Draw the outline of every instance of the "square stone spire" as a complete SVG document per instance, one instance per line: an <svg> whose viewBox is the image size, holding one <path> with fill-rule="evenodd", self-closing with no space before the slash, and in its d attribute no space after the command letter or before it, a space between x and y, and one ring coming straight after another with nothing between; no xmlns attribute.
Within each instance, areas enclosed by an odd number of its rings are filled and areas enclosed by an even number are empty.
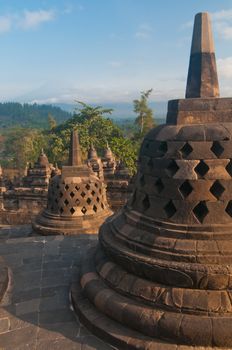
<svg viewBox="0 0 232 350"><path fill-rule="evenodd" d="M73 130L71 134L70 146L69 153L69 161L68 165L71 166L78 166L82 165L82 155L80 146L79 141L78 132L75 130Z"/></svg>
<svg viewBox="0 0 232 350"><path fill-rule="evenodd" d="M198 13L195 17L194 27L192 40L191 53L189 67L187 84L186 93L186 98L212 98L219 97L219 87L217 73L215 54L214 47L213 37L210 18L208 13Z"/></svg>

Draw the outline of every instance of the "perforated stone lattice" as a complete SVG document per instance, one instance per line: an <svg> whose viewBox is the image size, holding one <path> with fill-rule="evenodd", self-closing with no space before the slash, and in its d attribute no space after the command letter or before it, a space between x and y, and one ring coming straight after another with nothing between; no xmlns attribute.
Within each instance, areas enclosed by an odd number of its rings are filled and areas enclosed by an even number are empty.
<svg viewBox="0 0 232 350"><path fill-rule="evenodd" d="M69 216L88 215L95 214L105 209L106 203L106 198L104 185L96 180L93 182L87 179L86 182L82 182L78 185L74 183L66 183L61 181L61 177L58 176L52 180L49 187L48 198L48 204L47 209L53 213L64 216Z"/></svg>
<svg viewBox="0 0 232 350"><path fill-rule="evenodd" d="M186 201L189 203L184 210L189 212L189 216L185 215L189 223L204 223L207 217L208 222L213 221L213 215L214 209L220 211L222 222L228 216L232 218L232 195L230 200L229 194L231 190L230 184L232 176L232 159L225 158L232 155L232 140L199 142L201 141L183 141L177 140L161 141L145 140L143 148L145 154L141 153L139 159L142 165L138 181L138 187L141 194L139 197L133 196L132 205L134 209L139 208L139 202L142 202L142 206L144 211L151 213L151 206L153 202L152 196L158 196L170 200L165 202L160 201L159 207L163 209L163 215L161 209L156 210L157 217L163 218L165 217L174 221L182 220L182 207L178 201ZM211 203L207 207L207 201Z"/></svg>

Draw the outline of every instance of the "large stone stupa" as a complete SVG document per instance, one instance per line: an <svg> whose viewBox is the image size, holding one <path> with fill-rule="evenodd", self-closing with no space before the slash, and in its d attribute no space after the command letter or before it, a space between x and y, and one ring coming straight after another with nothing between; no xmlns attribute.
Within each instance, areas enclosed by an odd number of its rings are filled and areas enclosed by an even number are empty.
<svg viewBox="0 0 232 350"><path fill-rule="evenodd" d="M69 157L69 162L68 166L63 166L61 175L57 175L51 178L48 191L48 197L47 208L37 217L33 223L33 227L38 233L46 235L53 234L76 234L89 233L87 234L97 233L100 226L108 216L112 214L109 208L106 198L105 184L96 176L90 167L83 163L82 158L78 135L76 131L72 131Z"/></svg>
<svg viewBox="0 0 232 350"><path fill-rule="evenodd" d="M88 254L82 265L80 280L72 286L72 298L74 307L82 322L94 333L120 349L163 350L232 349L232 98L219 98L219 91L212 34L208 13L196 14L186 94L186 99L170 101L168 106L167 123L152 130L145 136L140 152L137 179L132 198L120 212L105 222L101 227L99 235L99 245Z"/></svg>

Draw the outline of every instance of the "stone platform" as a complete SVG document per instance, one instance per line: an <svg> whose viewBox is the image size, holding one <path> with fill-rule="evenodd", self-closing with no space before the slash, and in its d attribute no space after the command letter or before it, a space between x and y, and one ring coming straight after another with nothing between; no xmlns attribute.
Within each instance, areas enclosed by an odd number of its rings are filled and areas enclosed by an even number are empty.
<svg viewBox="0 0 232 350"><path fill-rule="evenodd" d="M33 234L30 226L9 227L5 226L0 228L0 254L4 259L10 270L10 285L0 306L0 350L42 350L46 349L53 350L108 350L113 349L88 332L79 322L71 309L69 295L72 279L78 275L80 262L86 250L94 244L97 239L96 235L81 235L77 237L58 236L42 237Z"/></svg>

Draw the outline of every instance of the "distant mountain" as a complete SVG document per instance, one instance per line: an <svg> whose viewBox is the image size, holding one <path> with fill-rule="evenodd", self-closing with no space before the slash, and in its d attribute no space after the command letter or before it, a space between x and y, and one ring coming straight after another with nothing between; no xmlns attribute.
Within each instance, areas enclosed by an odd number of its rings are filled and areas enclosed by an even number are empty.
<svg viewBox="0 0 232 350"><path fill-rule="evenodd" d="M98 104L106 108L111 108L114 110L111 116L114 119L132 119L136 117L135 113L133 111L133 103L122 103L118 102L120 103L100 103ZM164 119L166 114L167 108L167 101L160 101L158 102L151 102L149 103L150 107L154 110L154 115L156 119ZM74 104L55 104L55 106L57 106L67 111L72 113L78 105Z"/></svg>
<svg viewBox="0 0 232 350"><path fill-rule="evenodd" d="M48 105L28 104L22 104L15 102L6 102L4 103L0 103L0 128L5 128L15 126L31 127L40 128L44 128L48 127L48 115L51 115L55 119L58 124L70 118L72 114L67 111L63 110L57 106Z"/></svg>
<svg viewBox="0 0 232 350"><path fill-rule="evenodd" d="M6 102L4 103L0 103L0 129L15 126L42 128L48 128L48 115L51 115L55 119L58 125L71 117L77 105L71 104L58 104L50 105L28 104L22 104L15 102ZM134 119L136 116L133 110L133 103L98 103L106 108L113 108L113 113L109 117L120 123L125 121ZM154 111L155 120L160 124L164 121L167 107L167 102L152 102L149 104Z"/></svg>

